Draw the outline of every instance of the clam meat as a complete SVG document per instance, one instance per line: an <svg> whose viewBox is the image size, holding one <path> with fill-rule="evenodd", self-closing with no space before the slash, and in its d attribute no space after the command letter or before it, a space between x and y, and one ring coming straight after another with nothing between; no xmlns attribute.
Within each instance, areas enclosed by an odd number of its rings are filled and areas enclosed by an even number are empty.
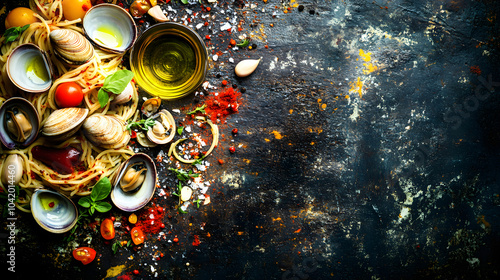
<svg viewBox="0 0 500 280"><path fill-rule="evenodd" d="M95 145L102 148L109 149L118 149L126 146L130 139L130 134L125 130L124 122L113 116L107 115L92 115L85 120L83 124L83 130L86 137L90 141Z"/></svg>
<svg viewBox="0 0 500 280"><path fill-rule="evenodd" d="M68 108L64 108L53 111L47 118L42 129L42 134L48 137L51 137L52 140L59 140L66 139L70 137L76 133L83 123L88 114L89 110L87 108L69 107Z"/></svg>
<svg viewBox="0 0 500 280"><path fill-rule="evenodd" d="M37 137L40 120L38 113L31 103L26 99L17 97L13 97L4 102L0 108L0 139L5 146L9 149L13 149L17 146L27 146L33 142Z"/></svg>
<svg viewBox="0 0 500 280"><path fill-rule="evenodd" d="M68 231L77 223L78 211L76 205L67 197L55 191L44 189L37 189L33 194L31 200L31 211L34 218L39 225L46 230L53 233L63 233Z"/></svg>
<svg viewBox="0 0 500 280"><path fill-rule="evenodd" d="M145 206L151 199L155 191L157 183L157 172L156 167L152 159L147 154L141 153L137 153L132 156L120 166L112 179L113 188L111 194L111 199L115 205L120 209L127 212L133 212Z"/></svg>
<svg viewBox="0 0 500 280"><path fill-rule="evenodd" d="M53 70L51 62L44 51L34 44L29 43L27 44L22 44L15 48L8 57L6 65L6 71L9 78L15 86L26 92L37 93L47 91L51 87Z"/></svg>
<svg viewBox="0 0 500 280"><path fill-rule="evenodd" d="M126 10L117 5L104 3L94 6L88 10L83 19L83 29L85 34L96 47L108 52L117 53L124 53L133 46L137 38L137 28L133 19Z"/></svg>
<svg viewBox="0 0 500 280"><path fill-rule="evenodd" d="M148 100L144 101L141 107L141 111L146 117L150 117L157 112L161 104L161 98L157 97L153 97L155 98L146 99Z"/></svg>
<svg viewBox="0 0 500 280"><path fill-rule="evenodd" d="M150 127L147 132L147 136L150 141L157 144L166 144L170 142L173 138L175 134L176 127L175 122L171 114L167 110L163 109L156 114L152 117L155 121L154 126Z"/></svg>
<svg viewBox="0 0 500 280"><path fill-rule="evenodd" d="M24 160L20 155L16 154L11 154L6 157L3 163L1 173L1 180L4 185L18 185L22 178L24 167L23 169Z"/></svg>
<svg viewBox="0 0 500 280"><path fill-rule="evenodd" d="M64 62L70 65L78 65L83 64L89 61L94 55L94 49L92 45L83 35L76 31L69 29L57 29L50 32L49 36L51 41L53 45L55 54Z"/></svg>

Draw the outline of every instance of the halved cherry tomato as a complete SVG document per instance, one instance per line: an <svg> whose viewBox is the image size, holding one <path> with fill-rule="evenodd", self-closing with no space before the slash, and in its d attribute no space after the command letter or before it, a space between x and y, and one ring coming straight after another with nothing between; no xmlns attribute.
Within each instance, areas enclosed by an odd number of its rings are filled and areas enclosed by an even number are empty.
<svg viewBox="0 0 500 280"><path fill-rule="evenodd" d="M144 242L145 236L142 230L138 227L133 227L131 231L131 237L134 244L137 245L141 244Z"/></svg>
<svg viewBox="0 0 500 280"><path fill-rule="evenodd" d="M114 225L112 220L108 218L107 218L102 221L100 229L102 235L104 239L109 240L114 238L115 236L115 232Z"/></svg>
<svg viewBox="0 0 500 280"><path fill-rule="evenodd" d="M94 249L87 247L80 247L75 249L74 249L72 253L74 258L79 261L81 261L84 265L88 264L94 260L96 255L96 251Z"/></svg>
<svg viewBox="0 0 500 280"><path fill-rule="evenodd" d="M73 82L66 82L57 86L55 94L55 98L56 104L60 107L74 107L79 106L82 102L84 95L81 87L77 83Z"/></svg>

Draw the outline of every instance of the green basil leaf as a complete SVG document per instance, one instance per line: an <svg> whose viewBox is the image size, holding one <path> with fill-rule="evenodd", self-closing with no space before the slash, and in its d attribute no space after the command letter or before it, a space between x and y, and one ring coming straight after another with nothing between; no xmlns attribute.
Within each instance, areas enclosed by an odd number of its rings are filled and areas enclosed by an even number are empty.
<svg viewBox="0 0 500 280"><path fill-rule="evenodd" d="M90 209L89 207L89 211L90 215L93 215L95 210L95 209L94 205L91 205Z"/></svg>
<svg viewBox="0 0 500 280"><path fill-rule="evenodd" d="M93 188L90 196L93 201L97 201L105 199L109 194L111 191L111 184L108 178L106 177L102 177L96 184Z"/></svg>
<svg viewBox="0 0 500 280"><path fill-rule="evenodd" d="M78 204L83 207L88 208L92 205L91 204L92 200L88 197L83 197L79 199Z"/></svg>
<svg viewBox="0 0 500 280"><path fill-rule="evenodd" d="M182 0L180 1L184 4L188 4L188 0Z"/></svg>
<svg viewBox="0 0 500 280"><path fill-rule="evenodd" d="M182 135L182 133L184 129L184 127L183 126L179 126L177 129L177 133L180 135Z"/></svg>
<svg viewBox="0 0 500 280"><path fill-rule="evenodd" d="M128 70L119 70L117 71L111 75L107 76L103 84L103 87L105 91L110 92L115 94L119 94L123 91L133 78L134 74L132 71Z"/></svg>
<svg viewBox="0 0 500 280"><path fill-rule="evenodd" d="M110 210L111 210L112 206L110 203L102 201L98 201L96 202L95 203L95 208L97 211L102 213L107 212Z"/></svg>
<svg viewBox="0 0 500 280"><path fill-rule="evenodd" d="M6 37L6 42L12 42L16 40L18 36L22 34L30 25L28 24L22 27L12 27L6 30L4 34L5 39Z"/></svg>
<svg viewBox="0 0 500 280"><path fill-rule="evenodd" d="M100 105L101 108L105 107L107 104L109 100L109 96L107 92L101 88L98 92L98 101Z"/></svg>

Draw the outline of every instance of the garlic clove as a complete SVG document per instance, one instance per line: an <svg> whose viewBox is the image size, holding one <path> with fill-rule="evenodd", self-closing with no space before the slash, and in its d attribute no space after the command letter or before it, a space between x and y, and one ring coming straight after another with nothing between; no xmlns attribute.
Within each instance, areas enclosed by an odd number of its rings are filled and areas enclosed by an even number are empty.
<svg viewBox="0 0 500 280"><path fill-rule="evenodd" d="M148 10L148 14L153 17L156 21L160 22L164 22L168 21L167 17L166 17L161 8L159 5L156 5Z"/></svg>
<svg viewBox="0 0 500 280"><path fill-rule="evenodd" d="M239 77L245 77L253 73L259 64L261 59L247 59L241 61L236 65L235 70L235 74Z"/></svg>

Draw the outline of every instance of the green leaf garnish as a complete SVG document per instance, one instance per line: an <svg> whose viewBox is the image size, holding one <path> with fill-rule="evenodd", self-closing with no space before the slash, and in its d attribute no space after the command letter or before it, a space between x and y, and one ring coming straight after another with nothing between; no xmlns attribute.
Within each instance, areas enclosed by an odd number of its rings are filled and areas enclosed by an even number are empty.
<svg viewBox="0 0 500 280"><path fill-rule="evenodd" d="M239 47L244 47L248 46L250 41L247 39L244 40L239 43L235 45Z"/></svg>
<svg viewBox="0 0 500 280"><path fill-rule="evenodd" d="M192 172L192 170L188 171L190 172L183 171L185 170L179 169L169 168L169 170L175 173L177 177L180 181L185 181L190 180L188 179L195 177L197 177L201 174L196 174Z"/></svg>
<svg viewBox="0 0 500 280"><path fill-rule="evenodd" d="M183 126L179 126L177 129L177 133L180 135L182 135L182 133L184 129L184 127Z"/></svg>
<svg viewBox="0 0 500 280"><path fill-rule="evenodd" d="M112 248L113 254L116 254L119 248L124 246L121 245L121 242L118 240L116 241L112 244Z"/></svg>
<svg viewBox="0 0 500 280"><path fill-rule="evenodd" d="M88 208L91 206L92 200L88 197L83 197L79 199L78 204L83 207Z"/></svg>
<svg viewBox="0 0 500 280"><path fill-rule="evenodd" d="M206 108L206 104L202 105L204 106L198 107L194 110L190 112L186 113L189 115L190 114L195 114L196 112L200 112L204 114L206 114L205 110L204 109Z"/></svg>
<svg viewBox="0 0 500 280"><path fill-rule="evenodd" d="M15 41L30 25L28 24L21 27L12 27L8 29L5 31L4 36L6 39L6 43Z"/></svg>
<svg viewBox="0 0 500 280"><path fill-rule="evenodd" d="M137 126L141 129L146 131L150 129L149 128L154 126L155 124L155 120L151 118L147 118L149 119L142 119L138 121L130 123L125 126L126 129L130 131L133 126Z"/></svg>
<svg viewBox="0 0 500 280"><path fill-rule="evenodd" d="M133 71L127 70L119 70L114 73L106 77L102 87L98 92L98 99L101 108L105 107L109 101L109 97L108 93L116 94L120 94L125 89L132 79L134 75Z"/></svg>
<svg viewBox="0 0 500 280"><path fill-rule="evenodd" d="M91 198L94 202L97 201L105 199L109 194L111 190L111 184L108 178L106 177L102 177L94 186L91 193Z"/></svg>
<svg viewBox="0 0 500 280"><path fill-rule="evenodd" d="M188 4L188 0L182 0L180 1L184 4Z"/></svg>
<svg viewBox="0 0 500 280"><path fill-rule="evenodd" d="M99 212L104 213L109 211L110 209L111 211L112 205L110 203L103 201L97 201L95 204L95 209Z"/></svg>

